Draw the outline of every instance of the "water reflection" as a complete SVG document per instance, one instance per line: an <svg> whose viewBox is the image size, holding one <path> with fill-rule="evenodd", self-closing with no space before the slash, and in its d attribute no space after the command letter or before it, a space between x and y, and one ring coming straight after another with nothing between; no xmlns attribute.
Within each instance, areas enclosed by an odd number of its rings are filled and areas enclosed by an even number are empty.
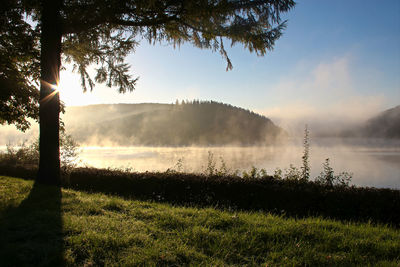
<svg viewBox="0 0 400 267"><path fill-rule="evenodd" d="M201 172L205 170L208 162L208 151L212 152L218 168L222 158L230 170L248 170L253 166L266 169L268 173L273 173L276 168L286 168L291 164L298 167L302 164L301 157L303 152L302 139L294 139L285 145L261 147L84 147L81 154L82 164L97 167L103 167L132 168L137 171L164 171L170 168L176 168L176 164L180 159L183 163L183 171L194 172ZM322 164L326 158L330 158L332 166L336 172L346 171L353 173L353 184L365 186L400 188L400 141L390 141L378 139L348 139L342 140L331 138L312 140L310 150L311 176L316 177L322 170Z"/></svg>

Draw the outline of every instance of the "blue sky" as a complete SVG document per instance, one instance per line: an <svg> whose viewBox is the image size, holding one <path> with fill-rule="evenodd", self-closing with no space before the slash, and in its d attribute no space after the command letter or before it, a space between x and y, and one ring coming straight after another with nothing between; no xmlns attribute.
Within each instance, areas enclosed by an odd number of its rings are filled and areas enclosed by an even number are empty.
<svg viewBox="0 0 400 267"><path fill-rule="evenodd" d="M138 103L149 102L172 103L177 99L189 99L214 100L253 110L274 118L286 118L290 119L302 117L313 118L326 115L341 117L345 116L359 118L400 104L400 0L369 1L365 0L338 0L334 1L316 0L298 0L295 8L285 16L288 20L288 26L282 37L276 44L275 49L262 58L252 54L239 45L229 49L228 53L235 68L231 71L225 72L226 63L219 53L194 48L189 45L184 45L176 49L165 44L151 45L143 41L134 54L128 56L128 61L131 65L132 75L140 76L135 92L120 95L114 90L98 84L93 91L83 94L79 84L79 78L68 71L62 73L61 84L69 89L60 95L67 105L76 105L106 103Z"/></svg>

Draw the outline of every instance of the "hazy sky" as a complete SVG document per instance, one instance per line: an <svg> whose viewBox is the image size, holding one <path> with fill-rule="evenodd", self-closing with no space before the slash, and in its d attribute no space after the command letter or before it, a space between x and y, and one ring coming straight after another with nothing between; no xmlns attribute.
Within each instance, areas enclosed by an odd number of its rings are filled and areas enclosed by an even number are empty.
<svg viewBox="0 0 400 267"><path fill-rule="evenodd" d="M93 91L83 94L80 85L80 78L65 70L62 74L60 83L69 89L61 93L61 97L67 105L80 105L104 103L136 103L149 102L172 103L177 99L189 99L212 100L227 103L256 111L272 117L294 117L329 115L362 117L400 104L400 0L369 1L365 0L337 0L333 1L313 0L298 0L295 8L287 15L288 27L276 44L275 49L262 58L252 54L239 45L229 49L228 53L235 68L231 71L225 72L226 63L219 53L214 53L209 50L201 50L186 44L176 49L165 44L152 46L144 42L128 58L133 76L140 76L136 89L133 93L119 94L114 90L98 84Z"/></svg>

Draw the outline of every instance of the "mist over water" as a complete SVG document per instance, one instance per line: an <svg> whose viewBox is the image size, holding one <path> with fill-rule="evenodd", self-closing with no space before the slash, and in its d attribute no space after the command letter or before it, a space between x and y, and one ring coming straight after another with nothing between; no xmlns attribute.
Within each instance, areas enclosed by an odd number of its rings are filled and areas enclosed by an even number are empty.
<svg viewBox="0 0 400 267"><path fill-rule="evenodd" d="M249 171L253 166L259 169L264 168L271 176L278 167L283 170L292 164L299 169L302 163L304 124L308 125L311 133L310 142L310 162L312 179L319 175L323 168L322 165L327 157L336 174L344 171L353 173L352 184L360 186L387 187L400 189L400 138L372 138L368 135L365 127L369 115L348 116L328 115L318 112L312 112L322 117L287 118L278 110L275 114L281 114L281 119L276 119L277 124L289 134L283 134L274 145L240 146L236 144L256 144L247 140L252 132L260 130L257 126L261 123L270 124L269 120L242 109L215 102L170 105L165 104L99 105L70 109L69 117L65 117L67 133L72 135L76 141L81 144L80 165L101 168L130 168L136 171L165 171L169 169L187 172L204 172L207 168L209 151L213 154L217 169L221 167L221 158L230 171ZM390 132L398 133L400 113L400 105L379 114L371 125L373 133ZM38 124L34 124L24 135L11 126L1 126L0 131L0 140L3 146L10 142L16 146L26 139L32 141L38 137ZM192 117L185 117L190 109L205 107L223 108L220 113L212 111L199 129L200 114L207 112L208 108L193 111ZM248 120L255 122L252 128L246 128L246 124L240 125L236 122ZM192 144L231 144L226 146L184 146ZM151 145L171 145L168 147L133 146L137 143ZM130 142L139 135L145 142ZM271 140L269 136L257 136L261 140ZM222 128L220 121L231 121ZM238 120L237 114L243 114L243 118ZM105 119L105 124L95 124ZM246 142L230 142L238 139ZM352 134L344 134L348 129ZM107 133L108 128L115 130ZM285 142L289 135L293 137ZM325 136L343 136L341 138ZM176 120L171 125L171 118ZM297 114L293 111L286 114ZM170 116L164 116L167 111ZM126 136L120 132L126 131ZM247 131L241 131L244 127ZM167 140L161 141L167 136ZM263 142L270 144L275 142Z"/></svg>
<svg viewBox="0 0 400 267"><path fill-rule="evenodd" d="M116 168L131 168L135 171L165 171L169 169L179 170L179 160L182 164L180 171L191 172L202 172L207 168L209 151L211 152L216 163L216 169L221 167L221 157L230 171L240 170L238 171L248 170L253 166L266 169L269 174L273 174L276 168L286 169L291 164L297 167L301 166L303 150L302 138L290 140L287 144L283 145L252 147L139 147L83 147L80 156L82 165L105 168L109 167ZM312 179L319 175L322 170L322 164L327 157L336 173L344 171L353 173L352 184L360 186L386 187L400 189L400 140L368 139L349 138L345 139L333 138L311 138L310 155L311 175Z"/></svg>

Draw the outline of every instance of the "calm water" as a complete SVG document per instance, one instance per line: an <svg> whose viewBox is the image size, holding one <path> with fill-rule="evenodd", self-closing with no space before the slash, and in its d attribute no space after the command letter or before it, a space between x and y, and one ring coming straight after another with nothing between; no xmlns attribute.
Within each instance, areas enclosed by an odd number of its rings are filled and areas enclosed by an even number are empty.
<svg viewBox="0 0 400 267"><path fill-rule="evenodd" d="M106 167L131 168L137 171L164 171L168 169L173 169L192 172L200 172L206 169L210 151L213 155L217 168L221 167L221 157L230 170L248 170L253 166L266 169L268 173L272 174L276 168L287 168L291 164L297 167L301 166L303 149L301 139L289 141L287 145L260 147L83 147L80 156L82 165L106 168ZM400 141L390 141L378 139L349 139L343 140L330 138L312 140L310 150L311 176L316 177L322 170L322 163L329 157L332 166L336 173L344 171L353 173L352 183L361 186L388 187L400 189Z"/></svg>

